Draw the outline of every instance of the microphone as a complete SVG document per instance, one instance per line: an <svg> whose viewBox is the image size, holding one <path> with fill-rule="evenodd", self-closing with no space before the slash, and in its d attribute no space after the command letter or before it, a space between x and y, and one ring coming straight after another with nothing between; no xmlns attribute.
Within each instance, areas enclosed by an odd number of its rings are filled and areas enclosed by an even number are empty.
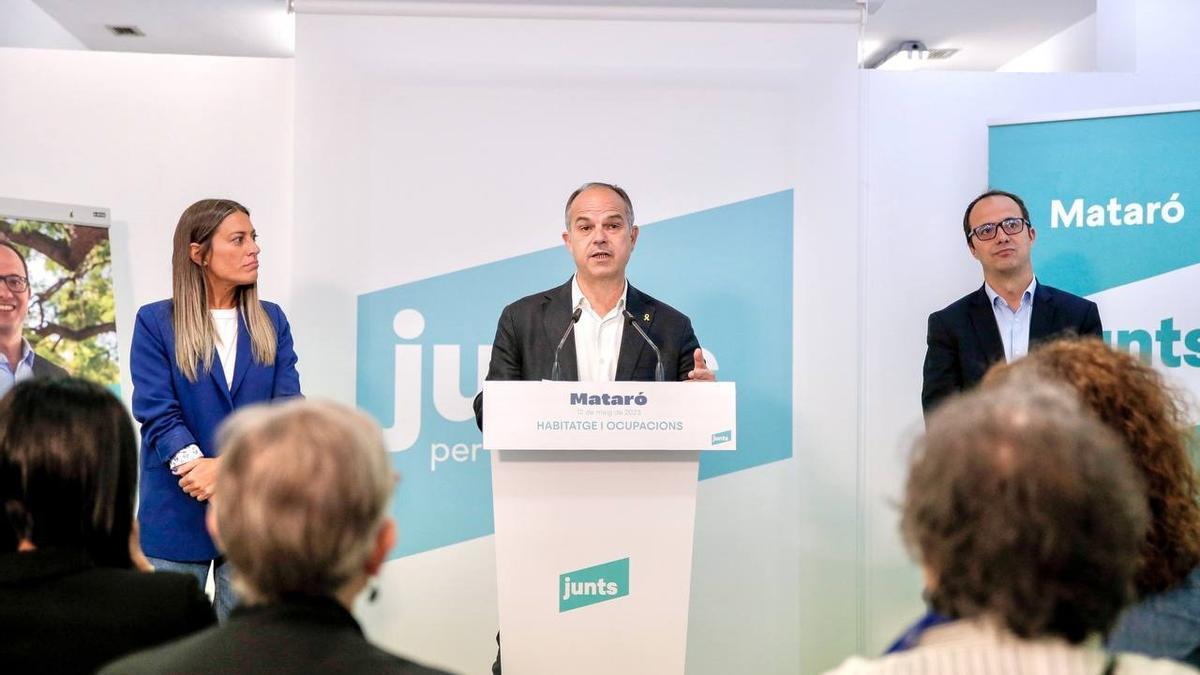
<svg viewBox="0 0 1200 675"><path fill-rule="evenodd" d="M663 364L661 358L661 353L659 349L647 334L636 321L635 317L626 309L623 312L627 324L633 327L642 338L651 348L656 356L655 381L661 382L665 381Z"/></svg>
<svg viewBox="0 0 1200 675"><path fill-rule="evenodd" d="M560 373L559 354L565 342L572 332L575 325L581 317L582 311L582 307L576 307L572 314L568 325L556 347L550 380L557 381L560 379Z"/></svg>

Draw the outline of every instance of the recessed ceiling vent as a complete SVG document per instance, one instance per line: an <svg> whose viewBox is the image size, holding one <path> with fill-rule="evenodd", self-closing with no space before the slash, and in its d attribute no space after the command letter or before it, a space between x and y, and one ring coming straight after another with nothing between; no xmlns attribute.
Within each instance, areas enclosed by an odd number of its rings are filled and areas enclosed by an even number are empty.
<svg viewBox="0 0 1200 675"><path fill-rule="evenodd" d="M928 60L944 60L949 58L956 54L959 50L958 48L946 48L942 49L928 49Z"/></svg>
<svg viewBox="0 0 1200 675"><path fill-rule="evenodd" d="M145 35L143 31L136 26L130 25L106 25L106 27L113 35L120 37L144 37Z"/></svg>

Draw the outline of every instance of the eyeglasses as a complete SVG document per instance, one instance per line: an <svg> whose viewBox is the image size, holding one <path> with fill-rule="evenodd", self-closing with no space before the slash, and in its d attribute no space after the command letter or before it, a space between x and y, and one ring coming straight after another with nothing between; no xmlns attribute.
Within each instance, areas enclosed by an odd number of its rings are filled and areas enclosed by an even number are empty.
<svg viewBox="0 0 1200 675"><path fill-rule="evenodd" d="M968 235L968 239L972 236L981 241L986 241L994 239L1001 227L1007 235L1015 235L1023 231L1030 223L1027 219L1018 217L1008 218L996 223L985 223L974 228Z"/></svg>
<svg viewBox="0 0 1200 675"><path fill-rule="evenodd" d="M28 290L28 278L13 274L0 277L2 279L9 290L14 293L21 293Z"/></svg>

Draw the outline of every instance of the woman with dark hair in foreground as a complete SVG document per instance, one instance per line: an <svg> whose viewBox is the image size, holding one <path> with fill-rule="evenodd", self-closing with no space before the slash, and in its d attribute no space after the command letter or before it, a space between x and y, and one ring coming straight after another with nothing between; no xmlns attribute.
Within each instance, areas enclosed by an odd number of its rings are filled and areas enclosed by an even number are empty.
<svg viewBox="0 0 1200 675"><path fill-rule="evenodd" d="M4 517L0 522L0 672L90 673L106 662L130 652L180 637L215 623L213 610L190 576L151 572L135 543L134 509L137 469L137 450L131 421L120 401L104 388L81 380L67 378L22 381L0 403L0 496Z"/></svg>

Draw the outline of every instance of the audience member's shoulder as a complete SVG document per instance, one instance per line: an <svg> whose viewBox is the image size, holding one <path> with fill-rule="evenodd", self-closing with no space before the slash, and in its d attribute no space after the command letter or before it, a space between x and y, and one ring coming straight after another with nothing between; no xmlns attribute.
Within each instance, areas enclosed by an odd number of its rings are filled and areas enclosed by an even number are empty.
<svg viewBox="0 0 1200 675"><path fill-rule="evenodd" d="M91 596L99 603L106 604L110 601L133 612L152 614L159 617L157 625L147 627L151 632L160 631L181 635L214 624L216 620L207 598L190 575L168 572L144 572L133 570L97 567L78 577L78 583L92 591ZM103 598L104 592L108 594L108 601Z"/></svg>
<svg viewBox="0 0 1200 675"><path fill-rule="evenodd" d="M163 571L145 572L134 570L112 570L121 574L131 581L162 592L199 597L203 595L196 583L196 579L191 575L174 572Z"/></svg>
<svg viewBox="0 0 1200 675"><path fill-rule="evenodd" d="M857 656L853 656L848 658L837 667L831 670L826 671L825 675L868 675L872 673L882 672L881 667L878 660L872 660Z"/></svg>
<svg viewBox="0 0 1200 675"><path fill-rule="evenodd" d="M354 669L361 672L384 673L399 675L451 675L450 673L423 665L409 660L384 650L370 643L369 650L363 653L362 657L356 665Z"/></svg>
<svg viewBox="0 0 1200 675"><path fill-rule="evenodd" d="M197 667L196 662L191 659L190 654L203 652L203 646L210 642L220 631L220 627L212 626L204 630L187 636L164 645L140 651L110 663L98 671L98 675L132 675L166 673L201 672L215 672L210 668Z"/></svg>
<svg viewBox="0 0 1200 675"><path fill-rule="evenodd" d="M138 588L164 592L183 591L196 587L195 579L191 576L172 572L144 572L139 570L98 566L91 569L86 573L90 577L85 580L88 584L96 580L108 581Z"/></svg>
<svg viewBox="0 0 1200 675"><path fill-rule="evenodd" d="M1200 675L1199 671L1192 667L1182 663L1166 659L1152 658L1144 655L1121 652L1117 658L1116 673L1122 674L1124 673L1142 675Z"/></svg>

